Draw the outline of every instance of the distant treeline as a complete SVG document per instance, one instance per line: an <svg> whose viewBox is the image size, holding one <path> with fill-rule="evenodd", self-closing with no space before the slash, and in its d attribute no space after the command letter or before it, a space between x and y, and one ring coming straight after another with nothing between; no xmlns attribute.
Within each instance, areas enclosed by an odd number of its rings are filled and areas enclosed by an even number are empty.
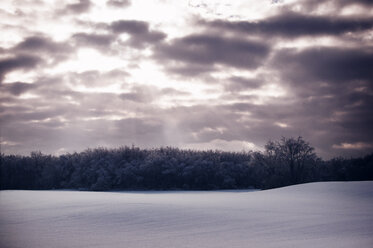
<svg viewBox="0 0 373 248"><path fill-rule="evenodd" d="M255 188L266 189L300 183L318 181L373 180L373 154L360 158L349 159L339 158L323 161L314 154L312 147L300 137L288 139L284 138L276 142L269 141L264 152L233 152L182 150L177 148L142 149L135 147L124 147L116 149L99 148L95 149L88 149L82 152L57 156L45 155L40 152L32 152L30 156L7 155L1 154L1 165L0 185L1 189L70 189L93 190L120 190L124 189L139 190L169 190L176 189L191 190L236 189Z"/></svg>

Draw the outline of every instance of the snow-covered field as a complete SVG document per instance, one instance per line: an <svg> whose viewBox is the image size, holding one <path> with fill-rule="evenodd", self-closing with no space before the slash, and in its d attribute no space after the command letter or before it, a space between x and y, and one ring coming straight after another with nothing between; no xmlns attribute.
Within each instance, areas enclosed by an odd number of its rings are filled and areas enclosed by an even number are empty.
<svg viewBox="0 0 373 248"><path fill-rule="evenodd" d="M329 247L373 247L373 182L330 182L306 184L265 191L250 191L176 192L90 192L68 191L0 191L0 247L4 248L17 247L21 248L96 247L144 248L201 247L222 247L226 248L243 247Z"/></svg>

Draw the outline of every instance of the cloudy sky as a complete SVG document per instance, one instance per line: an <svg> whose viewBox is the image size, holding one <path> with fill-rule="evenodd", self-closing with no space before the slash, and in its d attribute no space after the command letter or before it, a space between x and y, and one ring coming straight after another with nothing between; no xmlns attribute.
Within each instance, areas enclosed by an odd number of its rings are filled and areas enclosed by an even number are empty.
<svg viewBox="0 0 373 248"><path fill-rule="evenodd" d="M318 154L326 159L335 156L359 156L373 151L373 0L333 0L327 1L305 0L236 0L82 0L78 1L46 0L2 0L0 4L0 96L1 152L8 154L25 154L37 150L47 153L58 154L102 146L115 147L132 144L145 148L168 146L197 149L218 149L231 151L262 150L268 140L301 135L315 147Z"/></svg>

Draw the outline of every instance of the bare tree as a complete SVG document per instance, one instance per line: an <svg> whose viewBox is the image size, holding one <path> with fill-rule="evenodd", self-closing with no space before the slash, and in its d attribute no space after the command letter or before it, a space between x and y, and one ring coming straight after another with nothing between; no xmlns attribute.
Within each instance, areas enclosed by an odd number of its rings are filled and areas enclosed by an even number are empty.
<svg viewBox="0 0 373 248"><path fill-rule="evenodd" d="M290 174L290 183L294 184L300 182L305 173L305 167L315 162L317 159L313 146L312 148L309 143L303 140L303 138L299 136L298 138L288 138L282 137L280 141L269 141L265 146L267 158L274 163L286 166L289 170Z"/></svg>

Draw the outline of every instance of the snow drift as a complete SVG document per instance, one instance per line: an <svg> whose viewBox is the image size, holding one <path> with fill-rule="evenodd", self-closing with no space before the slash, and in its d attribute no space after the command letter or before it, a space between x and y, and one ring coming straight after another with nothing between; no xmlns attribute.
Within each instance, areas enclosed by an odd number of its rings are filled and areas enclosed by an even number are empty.
<svg viewBox="0 0 373 248"><path fill-rule="evenodd" d="M93 247L137 247L141 248L174 247L294 247L373 247L373 182L325 182L306 184L265 191L209 191L123 192L38 191L0 191L0 247L6 248Z"/></svg>

